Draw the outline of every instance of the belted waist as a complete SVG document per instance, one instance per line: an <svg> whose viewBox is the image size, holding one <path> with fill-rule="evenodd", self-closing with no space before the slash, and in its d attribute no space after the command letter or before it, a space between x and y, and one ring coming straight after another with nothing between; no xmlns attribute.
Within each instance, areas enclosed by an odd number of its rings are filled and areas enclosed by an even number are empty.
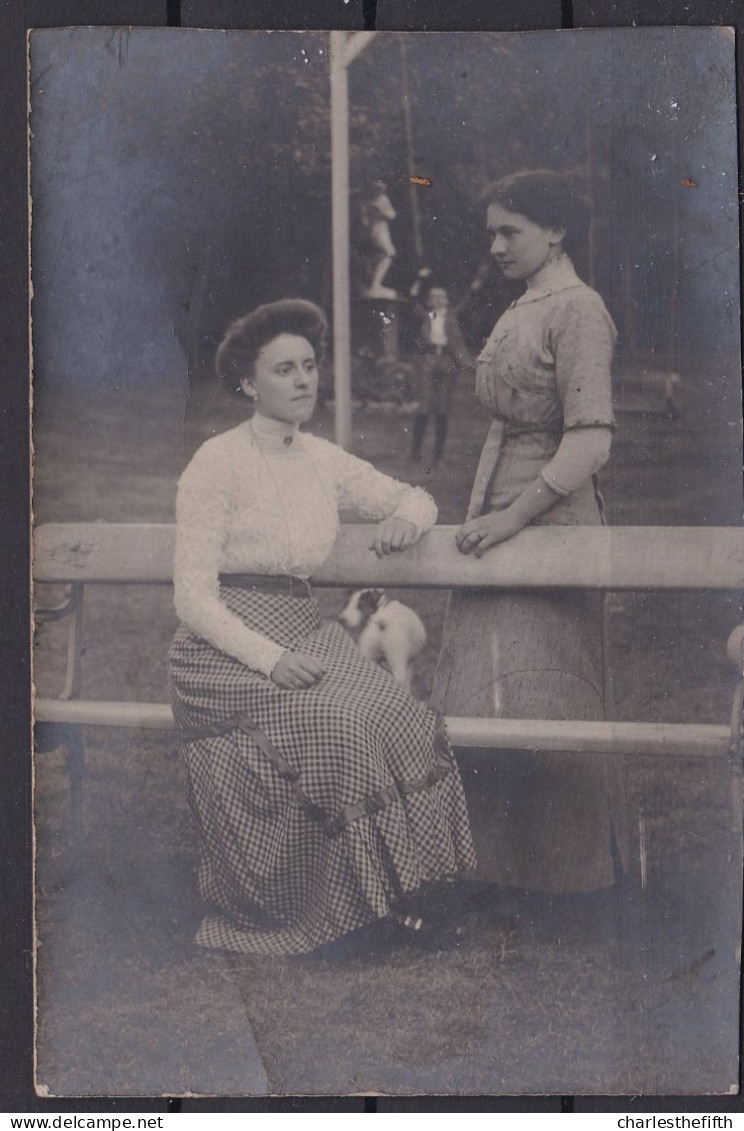
<svg viewBox="0 0 744 1131"><path fill-rule="evenodd" d="M302 598L310 598L312 594L311 586L307 580L290 575L270 575L243 573L220 573L218 579L221 586L281 593L289 597Z"/></svg>
<svg viewBox="0 0 744 1131"><path fill-rule="evenodd" d="M505 443L512 437L543 435L559 441L563 430L561 426L547 427L543 424L528 422L516 422L505 419L492 409L492 422L478 464L466 516L468 520L486 513L498 466Z"/></svg>

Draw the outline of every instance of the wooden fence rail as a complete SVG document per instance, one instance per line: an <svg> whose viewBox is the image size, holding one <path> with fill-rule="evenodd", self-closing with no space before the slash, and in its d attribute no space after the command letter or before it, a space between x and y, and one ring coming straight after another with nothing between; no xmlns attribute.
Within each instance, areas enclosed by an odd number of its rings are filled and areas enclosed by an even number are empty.
<svg viewBox="0 0 744 1131"><path fill-rule="evenodd" d="M391 588L548 588L726 590L744 588L744 533L737 529L630 527L608 528L531 528L479 560L461 555L454 546L454 527L437 527L405 554L380 560L368 549L372 526L348 524L341 529L334 552L313 581L322 586L383 586ZM71 599L41 614L51 620L69 615L68 663L64 690L60 698L39 697L35 703L35 721L73 727L92 725L168 730L175 726L168 704L81 700L78 696L83 596L85 585L171 584L175 532L173 525L88 523L42 525L34 537L34 575L37 583L63 584L71 588ZM724 753L730 740L729 726L650 723L452 718L447 722L454 745L511 749L558 750L713 756Z"/></svg>
<svg viewBox="0 0 744 1131"><path fill-rule="evenodd" d="M370 526L344 525L332 555L313 579L316 585L401 588L580 588L614 590L744 590L744 532L734 528L674 527L530 527L479 560L459 554L454 542L455 527L437 526L404 554L379 560L368 549ZM171 582L175 532L173 525L88 523L84 524L49 524L38 527L34 540L34 574L37 582L130 583L165 584Z"/></svg>
<svg viewBox="0 0 744 1131"><path fill-rule="evenodd" d="M694 724L630 723L448 717L446 721L450 738L454 746L544 751L569 749L576 752L641 754L695 757L717 757L726 754L730 740L729 726ZM38 698L35 705L36 722L75 726L81 725L160 730L173 730L175 725L170 707L164 704Z"/></svg>
<svg viewBox="0 0 744 1131"><path fill-rule="evenodd" d="M380 560L368 549L372 527L359 524L342 526L333 554L314 578L315 585L399 588L586 589L601 590L744 590L744 531L727 528L629 527L607 528L556 527L527 529L480 560L460 555L454 543L454 527L436 527L408 552ZM76 853L81 853L81 806L85 759L81 727L96 726L169 730L175 728L171 708L165 703L94 701L79 698L81 656L84 644L83 600L87 585L171 584L175 531L173 525L88 523L41 525L34 536L34 576L37 588L47 583L66 587L62 601L37 613L40 620L64 620L68 628L66 674L59 698L38 697L33 705L39 751L63 744L67 752ZM445 720L454 746L522 750L571 750L579 752L690 757L731 757L734 793L738 796L741 747L741 683L732 712L732 725L569 721L452 717ZM729 656L741 670L743 630L738 626L729 640Z"/></svg>

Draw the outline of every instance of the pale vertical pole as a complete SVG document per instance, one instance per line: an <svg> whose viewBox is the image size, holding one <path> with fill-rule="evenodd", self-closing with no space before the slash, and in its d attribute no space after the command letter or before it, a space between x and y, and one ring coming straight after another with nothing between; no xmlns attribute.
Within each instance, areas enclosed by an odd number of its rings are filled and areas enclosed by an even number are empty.
<svg viewBox="0 0 744 1131"><path fill-rule="evenodd" d="M591 287L596 287L596 199L594 166L595 162L594 141L594 134L591 116L588 112L585 121L587 164L587 184L590 210L587 237L588 280Z"/></svg>
<svg viewBox="0 0 744 1131"><path fill-rule="evenodd" d="M414 250L420 266L423 259L423 250L418 202L417 189L413 179L416 173L413 148L413 136L411 115L410 94L407 61L407 54L405 41L403 37L399 40L401 57L403 85L403 103L407 148L407 153L409 180L409 192L414 235Z"/></svg>
<svg viewBox="0 0 744 1131"><path fill-rule="evenodd" d="M331 136L331 175L332 183L331 208L333 276L333 318L335 422L335 440L341 447L348 449L351 445L351 330L349 248L349 120L348 89L345 32L330 32Z"/></svg>

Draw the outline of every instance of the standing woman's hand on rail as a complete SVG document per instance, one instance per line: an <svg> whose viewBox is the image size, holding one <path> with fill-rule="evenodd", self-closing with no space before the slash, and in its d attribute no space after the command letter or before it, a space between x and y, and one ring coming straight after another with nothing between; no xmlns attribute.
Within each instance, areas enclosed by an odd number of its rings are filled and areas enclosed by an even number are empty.
<svg viewBox="0 0 744 1131"><path fill-rule="evenodd" d="M507 507L468 521L457 532L455 536L458 549L465 554L474 553L478 559L489 548L514 536L539 515L551 508L562 496L539 477L529 486Z"/></svg>
<svg viewBox="0 0 744 1131"><path fill-rule="evenodd" d="M470 520L460 527L455 536L457 546L461 553L466 554L474 553L478 558L490 547L511 538L523 528L525 522L513 512L511 507L504 510L492 512L486 515Z"/></svg>

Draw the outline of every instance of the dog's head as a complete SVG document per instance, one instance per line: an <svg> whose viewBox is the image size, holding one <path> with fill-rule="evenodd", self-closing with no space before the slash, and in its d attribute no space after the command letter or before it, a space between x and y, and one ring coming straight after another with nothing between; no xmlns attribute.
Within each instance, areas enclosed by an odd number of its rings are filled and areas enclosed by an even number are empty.
<svg viewBox="0 0 744 1131"><path fill-rule="evenodd" d="M384 598L384 592L379 589L371 588L352 592L346 605L338 617L339 621L349 629L361 629L378 609Z"/></svg>

